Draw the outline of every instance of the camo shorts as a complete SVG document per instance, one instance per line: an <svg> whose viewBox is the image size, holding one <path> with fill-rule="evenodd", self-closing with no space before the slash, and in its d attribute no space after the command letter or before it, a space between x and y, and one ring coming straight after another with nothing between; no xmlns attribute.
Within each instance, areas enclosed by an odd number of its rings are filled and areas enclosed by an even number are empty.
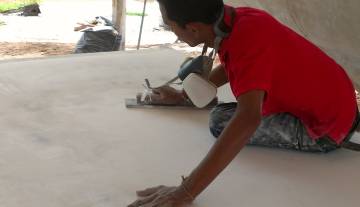
<svg viewBox="0 0 360 207"><path fill-rule="evenodd" d="M287 149L308 152L321 152L326 153L340 148L337 144L327 137L324 137L317 140L310 138L303 124L299 119L288 113L283 113L264 117L262 120L260 125L249 141L249 145L263 146L267 147ZM219 104L211 111L209 124L210 130L214 137L218 138L235 112L237 105L236 103L226 103L224 104Z"/></svg>

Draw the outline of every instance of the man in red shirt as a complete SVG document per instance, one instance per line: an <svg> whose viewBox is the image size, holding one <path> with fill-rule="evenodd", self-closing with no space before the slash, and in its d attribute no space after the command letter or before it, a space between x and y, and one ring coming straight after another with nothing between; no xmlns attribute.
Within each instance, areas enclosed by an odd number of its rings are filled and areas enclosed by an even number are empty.
<svg viewBox="0 0 360 207"><path fill-rule="evenodd" d="M237 103L220 104L212 110L210 118L210 129L212 133L218 140L204 159L186 179L177 187L169 187L161 186L138 192L140 199L129 206L169 206L176 207L191 202L210 184L233 159L246 144L250 144L291 149L310 152L327 152L332 151L342 146L353 147L358 145L351 145L349 141L358 123L358 115L355 92L353 85L343 68L312 43L279 22L267 13L263 11L251 8L235 8L224 5L222 0L158 0L164 21L181 40L193 47L202 43L217 50L222 64L212 70L209 79L212 83L219 87L229 82ZM168 87L157 91L152 98L180 100L184 97L179 92ZM216 39L220 32L223 40L217 45Z"/></svg>

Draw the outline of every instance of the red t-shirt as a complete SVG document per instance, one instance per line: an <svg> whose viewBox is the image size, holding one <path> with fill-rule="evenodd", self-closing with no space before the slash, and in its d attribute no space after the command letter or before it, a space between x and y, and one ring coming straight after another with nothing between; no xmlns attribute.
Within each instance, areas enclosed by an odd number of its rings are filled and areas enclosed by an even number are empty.
<svg viewBox="0 0 360 207"><path fill-rule="evenodd" d="M266 92L263 104L262 112L263 116L281 113L290 113L300 119L313 139L317 139L324 136L328 136L339 144L347 136L354 121L357 108L355 91L351 81L342 67L313 44L284 25L279 22L267 13L263 11L251 8L236 8L236 15L231 33L221 44L219 52L220 59L225 68L233 93L237 97L251 90L262 90ZM231 17L226 13L225 18L225 23L231 25Z"/></svg>

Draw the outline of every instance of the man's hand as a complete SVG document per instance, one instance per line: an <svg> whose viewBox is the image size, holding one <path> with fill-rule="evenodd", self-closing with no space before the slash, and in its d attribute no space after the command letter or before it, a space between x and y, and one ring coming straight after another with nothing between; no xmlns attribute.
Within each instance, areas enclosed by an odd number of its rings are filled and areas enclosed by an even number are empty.
<svg viewBox="0 0 360 207"><path fill-rule="evenodd" d="M159 187L149 188L145 190L136 192L138 197L140 198L131 204L127 206L129 207L182 207L186 206L192 202L192 201L186 194L181 187L177 187L157 186Z"/></svg>
<svg viewBox="0 0 360 207"><path fill-rule="evenodd" d="M186 99L182 92L173 88L169 86L165 86L160 88L152 89L152 94L149 94L151 103L158 104L178 105L180 105L186 103Z"/></svg>

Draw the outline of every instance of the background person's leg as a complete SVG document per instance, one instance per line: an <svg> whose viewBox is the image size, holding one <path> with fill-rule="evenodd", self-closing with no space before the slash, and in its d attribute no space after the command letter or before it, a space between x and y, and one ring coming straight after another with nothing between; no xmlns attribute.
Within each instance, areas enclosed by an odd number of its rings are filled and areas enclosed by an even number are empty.
<svg viewBox="0 0 360 207"><path fill-rule="evenodd" d="M310 138L307 133L305 128L299 119L287 113L286 113L269 116L263 118L260 125L250 140L248 144L253 145L289 149L310 152L328 152L336 149L339 147L334 142L327 138L322 138L316 141ZM211 111L209 124L211 133L217 138L225 128L235 112L237 104L235 103L227 103L225 104L221 104L217 106Z"/></svg>

